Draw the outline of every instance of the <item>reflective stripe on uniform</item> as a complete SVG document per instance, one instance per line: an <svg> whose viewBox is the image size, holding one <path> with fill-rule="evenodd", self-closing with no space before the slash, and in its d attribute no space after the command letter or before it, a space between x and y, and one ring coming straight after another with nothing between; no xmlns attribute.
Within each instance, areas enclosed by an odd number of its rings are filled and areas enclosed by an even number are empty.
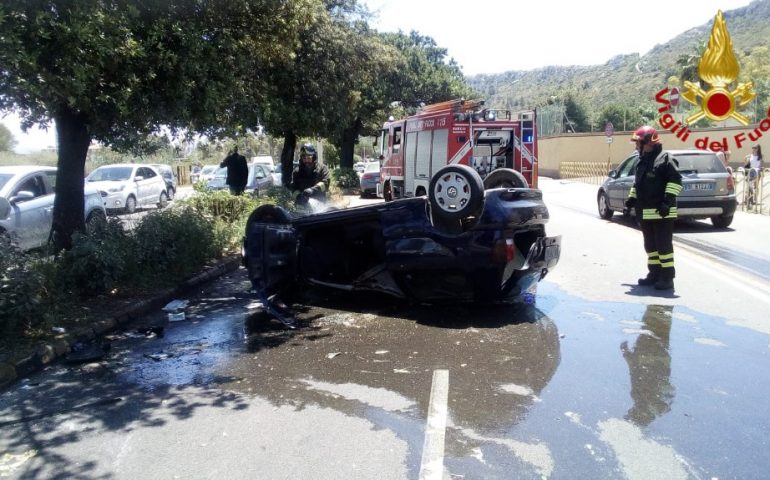
<svg viewBox="0 0 770 480"><path fill-rule="evenodd" d="M651 208L645 208L642 212L642 220L656 220L663 219L663 217L658 213L657 209ZM677 219L677 207L671 207L668 215L664 218L668 219Z"/></svg>
<svg viewBox="0 0 770 480"><path fill-rule="evenodd" d="M658 253L657 251L653 252L648 252L648 260L647 264L650 265L659 265L661 264Z"/></svg>
<svg viewBox="0 0 770 480"><path fill-rule="evenodd" d="M660 260L660 264L662 268L673 268L674 266L674 254L673 252L669 254L659 255Z"/></svg>
<svg viewBox="0 0 770 480"><path fill-rule="evenodd" d="M629 194L629 198L636 198L636 190L634 185L630 190Z"/></svg>
<svg viewBox="0 0 770 480"><path fill-rule="evenodd" d="M682 185L676 183L670 182L666 184L665 192L666 194L670 194L676 196L680 194L683 189Z"/></svg>

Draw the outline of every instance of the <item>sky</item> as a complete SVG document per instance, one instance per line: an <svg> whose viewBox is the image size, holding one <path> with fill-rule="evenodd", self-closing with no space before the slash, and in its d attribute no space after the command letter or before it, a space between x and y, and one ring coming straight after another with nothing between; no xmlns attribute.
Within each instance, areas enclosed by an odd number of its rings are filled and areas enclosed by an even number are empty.
<svg viewBox="0 0 770 480"><path fill-rule="evenodd" d="M361 0L376 15L369 24L381 32L401 30L406 33L412 30L433 38L439 46L448 49L448 56L455 59L466 75L502 73L513 70L529 70L552 65L602 65L616 55L637 53L643 55L656 45L667 42L685 31L713 20L718 10L727 11L748 5L751 0L691 0L675 2L668 0L649 0L634 2L592 0L570 1L474 0L470 1L436 0ZM56 144L53 126L46 132L35 128L25 135L20 131L18 119L13 115L0 120L9 128L17 141L16 153L30 153Z"/></svg>

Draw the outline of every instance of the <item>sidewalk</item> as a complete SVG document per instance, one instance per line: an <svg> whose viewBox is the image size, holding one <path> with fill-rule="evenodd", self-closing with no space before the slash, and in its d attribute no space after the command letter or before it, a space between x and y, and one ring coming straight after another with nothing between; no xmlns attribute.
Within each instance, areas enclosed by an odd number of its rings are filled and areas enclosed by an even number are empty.
<svg viewBox="0 0 770 480"><path fill-rule="evenodd" d="M67 332L56 336L54 340L40 343L29 351L17 355L9 361L0 362L0 388L4 388L20 378L28 376L43 369L47 366L73 352L73 345L79 342L92 342L113 331L126 326L150 312L161 308L175 298L182 295L194 287L203 284L239 267L242 258L238 255L225 258L208 267L204 271L182 283L178 287L164 290L151 297L135 301L121 311L73 332Z"/></svg>

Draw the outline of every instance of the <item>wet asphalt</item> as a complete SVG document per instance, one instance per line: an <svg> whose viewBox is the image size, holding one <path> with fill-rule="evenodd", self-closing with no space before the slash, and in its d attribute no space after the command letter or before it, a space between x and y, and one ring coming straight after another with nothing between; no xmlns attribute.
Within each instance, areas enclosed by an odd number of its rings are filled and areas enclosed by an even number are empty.
<svg viewBox="0 0 770 480"><path fill-rule="evenodd" d="M308 289L295 307L301 328L291 331L261 311L242 268L191 293L183 320L173 321L161 310L106 338L101 361L78 364L60 363L0 393L0 473L12 478L630 478L766 478L770 462L765 454L770 424L766 411L770 382L768 329L763 324L765 304L747 305L739 295L740 285L710 278L696 267L700 257L689 252L678 254L677 292L665 296L633 286L640 256L598 258L593 249L608 251L587 233L600 228L614 243L638 241L638 233L626 225L583 219L562 206L559 190L550 191L553 230L565 236L563 261L539 286L536 306L415 306L385 297ZM425 464L426 437L434 411L446 412L439 473L433 477ZM432 380L436 371L447 372L446 405L433 405ZM574 227L587 239L576 242ZM723 300L708 297L712 288Z"/></svg>

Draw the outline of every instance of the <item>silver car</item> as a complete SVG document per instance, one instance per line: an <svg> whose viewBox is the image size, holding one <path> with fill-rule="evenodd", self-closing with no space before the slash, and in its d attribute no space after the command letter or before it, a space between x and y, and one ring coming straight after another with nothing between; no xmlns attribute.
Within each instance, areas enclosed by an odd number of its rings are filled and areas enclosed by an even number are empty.
<svg viewBox="0 0 770 480"><path fill-rule="evenodd" d="M691 219L710 219L715 228L726 228L731 224L737 205L734 179L716 155L711 151L692 149L694 150L669 150L676 161L682 177L683 190L677 198L678 218ZM638 153L634 152L620 163L616 169L610 171L607 178L599 189L597 196L597 203L600 217L610 219L617 210L625 215L632 214L625 209L625 202L633 185L638 158Z"/></svg>
<svg viewBox="0 0 770 480"><path fill-rule="evenodd" d="M134 164L113 164L99 167L86 177L86 182L95 187L100 191L107 209L124 211L132 214L138 207L155 206L159 208L165 208L169 200L165 180L154 168L148 165Z"/></svg>
<svg viewBox="0 0 770 480"><path fill-rule="evenodd" d="M56 182L56 168L37 166L0 166L0 234L9 234L13 242L23 251L44 246L48 241L51 229ZM85 204L85 216L87 228L91 229L97 223L107 219L104 204L98 190L87 185L84 190Z"/></svg>

